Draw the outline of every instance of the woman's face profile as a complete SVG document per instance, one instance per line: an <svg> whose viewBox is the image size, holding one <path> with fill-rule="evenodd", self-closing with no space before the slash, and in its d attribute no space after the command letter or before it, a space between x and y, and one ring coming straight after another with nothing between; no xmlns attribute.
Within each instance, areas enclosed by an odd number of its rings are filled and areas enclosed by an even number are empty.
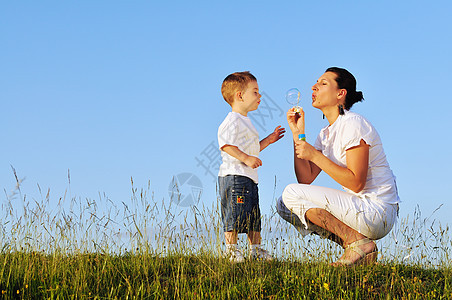
<svg viewBox="0 0 452 300"><path fill-rule="evenodd" d="M337 75L332 72L325 72L317 81L312 87L312 106L316 108L322 108L328 106L338 106L338 97L340 89L338 87L336 80Z"/></svg>

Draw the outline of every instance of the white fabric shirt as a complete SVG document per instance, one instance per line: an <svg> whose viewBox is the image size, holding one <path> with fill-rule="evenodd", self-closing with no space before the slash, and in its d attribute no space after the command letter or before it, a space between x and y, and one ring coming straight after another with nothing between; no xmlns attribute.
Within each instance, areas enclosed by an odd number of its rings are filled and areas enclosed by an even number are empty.
<svg viewBox="0 0 452 300"><path fill-rule="evenodd" d="M236 146L240 150L246 154L258 157L260 150L259 136L257 131L251 122L249 118L235 112L230 112L226 117L219 127L218 132L218 141L220 150L221 148L226 145ZM257 170L250 167L221 150L222 162L220 166L218 176L235 175L241 175L251 178L256 183L258 183L258 175Z"/></svg>
<svg viewBox="0 0 452 300"><path fill-rule="evenodd" d="M346 168L346 150L359 145L362 139L370 146L369 151L369 162L367 178L365 187L361 192L356 193L344 187L345 190L360 197L366 197L373 200L379 200L388 203L396 204L400 202L397 191L395 177L392 172L387 161L379 134L377 132L370 122L360 115L346 110L344 115L339 115L338 119L331 125L324 128L320 131L314 146L318 150L335 163Z"/></svg>

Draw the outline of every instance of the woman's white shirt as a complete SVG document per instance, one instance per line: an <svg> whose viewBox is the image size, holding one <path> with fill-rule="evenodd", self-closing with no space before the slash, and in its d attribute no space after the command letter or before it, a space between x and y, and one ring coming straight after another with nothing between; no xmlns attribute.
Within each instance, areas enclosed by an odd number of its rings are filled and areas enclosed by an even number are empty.
<svg viewBox="0 0 452 300"><path fill-rule="evenodd" d="M369 121L357 113L346 111L344 115L340 115L334 123L326 127L321 130L314 145L314 147L335 163L346 168L346 150L359 145L362 139L369 147L369 162L367 178L365 187L361 192L356 193L344 187L345 190L360 197L367 197L371 199L393 204L400 202L394 175L388 164L381 140L378 133Z"/></svg>

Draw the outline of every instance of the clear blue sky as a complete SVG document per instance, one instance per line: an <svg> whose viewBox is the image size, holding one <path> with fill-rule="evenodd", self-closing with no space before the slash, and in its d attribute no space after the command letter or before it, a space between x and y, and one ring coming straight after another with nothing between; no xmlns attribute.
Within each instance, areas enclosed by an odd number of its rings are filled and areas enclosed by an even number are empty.
<svg viewBox="0 0 452 300"><path fill-rule="evenodd" d="M116 203L130 201L132 176L136 187L145 188L149 180L156 201L168 201L168 188L173 176L185 172L194 174L203 184L202 202L209 205L216 200L214 179L198 163L197 159L206 159L203 151L217 141L217 128L230 109L221 96L220 85L225 76L236 71L250 70L257 78L260 88L265 94L263 103L273 103L273 115L263 108L251 114L258 121L259 114L266 115L264 125L256 127L263 138L278 125L286 127L285 112L289 107L284 98L286 89L298 87L302 94L302 105L306 110L308 141L313 141L326 122L321 113L310 106L310 87L328 66L343 66L354 73L366 102L356 104L352 110L367 117L380 133L389 162L396 176L402 201L401 217L412 214L417 204L425 217L444 204L435 217L443 223L448 222L452 203L450 176L452 139L450 135L452 71L452 2L446 1L167 1L3 1L0 6L0 186L4 192L0 199L3 203L16 184L11 165L24 180L21 191L31 201L40 199L38 185L44 190L50 189L51 200L56 202L68 188L68 169L71 177L71 196L97 199L100 192ZM286 185L295 181L292 163L291 139L287 136L261 153L263 166L259 168L261 209L266 214ZM320 185L337 186L324 175L315 182ZM276 108L285 111L281 116ZM213 166L208 171L217 173Z"/></svg>

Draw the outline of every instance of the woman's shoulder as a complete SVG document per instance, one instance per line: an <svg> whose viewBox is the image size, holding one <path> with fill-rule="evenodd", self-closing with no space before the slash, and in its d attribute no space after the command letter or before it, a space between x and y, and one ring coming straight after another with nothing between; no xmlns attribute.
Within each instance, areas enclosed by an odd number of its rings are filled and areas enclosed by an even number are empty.
<svg viewBox="0 0 452 300"><path fill-rule="evenodd" d="M344 123L348 124L369 126L373 127L370 121L363 116L355 112L348 111L342 116L343 120Z"/></svg>
<svg viewBox="0 0 452 300"><path fill-rule="evenodd" d="M346 120L356 120L354 119L358 120L365 119L363 116L355 112L350 111L346 111L344 115L343 114L343 119Z"/></svg>
<svg viewBox="0 0 452 300"><path fill-rule="evenodd" d="M343 122L341 128L339 129L342 135L346 140L363 139L370 145L381 143L379 141L379 135L376 129L369 120L357 113L351 112L347 112L343 117Z"/></svg>

